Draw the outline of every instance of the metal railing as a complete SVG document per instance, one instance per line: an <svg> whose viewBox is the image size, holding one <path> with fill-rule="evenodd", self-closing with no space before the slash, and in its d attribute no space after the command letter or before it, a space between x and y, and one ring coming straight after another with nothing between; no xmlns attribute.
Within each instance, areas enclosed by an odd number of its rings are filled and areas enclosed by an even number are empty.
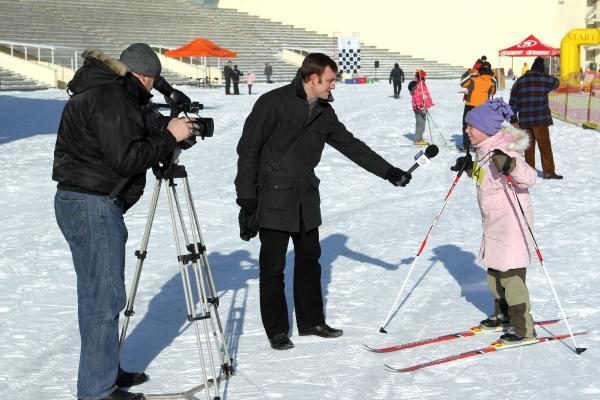
<svg viewBox="0 0 600 400"><path fill-rule="evenodd" d="M70 68L76 70L78 67L81 51L77 49L61 46L56 46L41 44L10 41L0 40L0 46L10 49L10 56L23 58L27 61L35 61L39 63L43 62L47 60L52 64L55 64L56 54L58 52L62 52L65 54L73 54L69 56L70 62ZM43 50L45 50L49 53L49 57L42 59ZM38 56L31 56L32 53Z"/></svg>

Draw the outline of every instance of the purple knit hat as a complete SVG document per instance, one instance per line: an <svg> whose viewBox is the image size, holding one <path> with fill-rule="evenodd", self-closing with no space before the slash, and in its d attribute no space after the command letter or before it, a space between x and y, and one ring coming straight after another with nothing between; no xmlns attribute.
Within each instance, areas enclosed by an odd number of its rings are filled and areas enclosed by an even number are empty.
<svg viewBox="0 0 600 400"><path fill-rule="evenodd" d="M490 136L492 136L499 132L504 121L509 121L514 114L510 106L504 102L502 98L495 98L487 101L481 105L474 108L466 114L465 122Z"/></svg>

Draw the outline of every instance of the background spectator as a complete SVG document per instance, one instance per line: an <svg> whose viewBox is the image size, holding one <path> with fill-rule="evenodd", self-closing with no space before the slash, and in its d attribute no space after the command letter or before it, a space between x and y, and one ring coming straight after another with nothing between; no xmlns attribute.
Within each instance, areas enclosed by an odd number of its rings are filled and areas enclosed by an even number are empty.
<svg viewBox="0 0 600 400"><path fill-rule="evenodd" d="M553 122L548 100L548 94L559 86L559 79L544 73L544 61L542 57L536 57L531 69L518 79L512 87L509 103L515 115L511 121L529 134L531 143L525 151L526 162L535 169L535 146L536 140L539 148L543 174L544 179L562 179L563 176L556 174L551 143L549 135L549 127Z"/></svg>
<svg viewBox="0 0 600 400"><path fill-rule="evenodd" d="M252 86L255 82L256 80L256 76L251 70L246 77L246 82L248 86L248 93L249 95L253 93L251 93Z"/></svg>
<svg viewBox="0 0 600 400"><path fill-rule="evenodd" d="M264 75L265 73L267 83L272 83L271 77L273 72L273 69L269 62L265 64Z"/></svg>

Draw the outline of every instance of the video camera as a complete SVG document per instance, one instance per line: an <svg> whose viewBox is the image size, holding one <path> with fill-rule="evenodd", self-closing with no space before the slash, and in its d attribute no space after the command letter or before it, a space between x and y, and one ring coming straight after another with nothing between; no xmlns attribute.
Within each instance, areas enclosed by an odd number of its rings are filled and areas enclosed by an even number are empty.
<svg viewBox="0 0 600 400"><path fill-rule="evenodd" d="M166 104L151 103L150 107L152 108L151 112L147 114L147 121L152 127L161 129L166 126L171 118L176 118L182 113L194 122L193 136L179 143L180 147L185 150L196 144L196 137L200 136L203 141L205 137L212 137L214 132L214 122L212 118L204 118L199 116L198 112L203 109L203 104L196 102L192 102L190 98L182 92L174 88L160 75L155 81L153 87L165 97ZM156 110L162 108L170 108L170 117L168 118L163 115ZM196 114L191 118L188 114Z"/></svg>

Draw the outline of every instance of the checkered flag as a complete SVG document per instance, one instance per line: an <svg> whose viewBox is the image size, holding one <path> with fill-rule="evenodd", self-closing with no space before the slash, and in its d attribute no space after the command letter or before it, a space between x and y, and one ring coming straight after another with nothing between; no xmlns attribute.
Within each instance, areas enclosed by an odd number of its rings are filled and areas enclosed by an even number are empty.
<svg viewBox="0 0 600 400"><path fill-rule="evenodd" d="M360 42L359 38L355 37L338 37L338 67L341 72L351 73L356 74L360 72L361 57Z"/></svg>

